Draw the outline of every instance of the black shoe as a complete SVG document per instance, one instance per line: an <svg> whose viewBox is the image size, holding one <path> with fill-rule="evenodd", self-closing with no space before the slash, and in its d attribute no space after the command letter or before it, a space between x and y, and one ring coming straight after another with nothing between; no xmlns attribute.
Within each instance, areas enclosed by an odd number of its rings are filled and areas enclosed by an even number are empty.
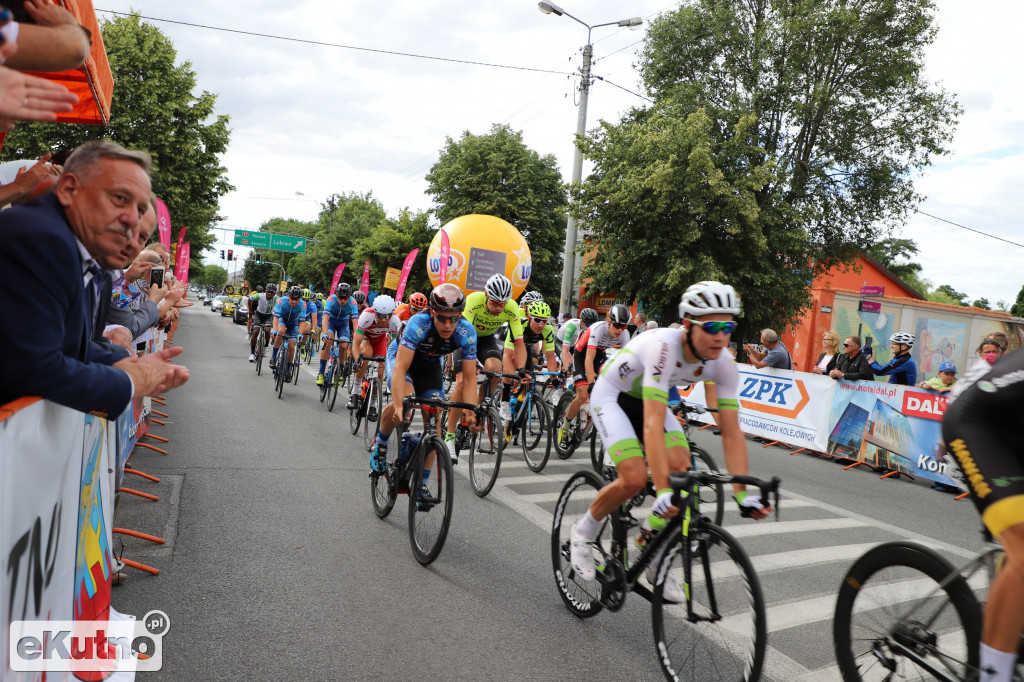
<svg viewBox="0 0 1024 682"><path fill-rule="evenodd" d="M373 422L377 421L378 416L376 406L371 406L368 410L366 417L367 421Z"/></svg>
<svg viewBox="0 0 1024 682"><path fill-rule="evenodd" d="M351 394L347 405L347 409L354 409L358 406L359 396L358 394Z"/></svg>

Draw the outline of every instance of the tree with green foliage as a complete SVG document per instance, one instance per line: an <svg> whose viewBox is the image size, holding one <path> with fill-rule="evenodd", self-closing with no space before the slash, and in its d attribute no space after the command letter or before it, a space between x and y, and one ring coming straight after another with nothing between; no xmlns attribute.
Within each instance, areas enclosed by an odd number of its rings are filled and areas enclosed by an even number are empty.
<svg viewBox="0 0 1024 682"><path fill-rule="evenodd" d="M968 295L955 290L951 285L944 284L935 288L934 291L928 294L928 300L960 306L967 306Z"/></svg>
<svg viewBox="0 0 1024 682"><path fill-rule="evenodd" d="M475 213L496 216L512 224L525 238L530 249L533 267L529 288L537 290L550 302L559 299L567 197L554 155L541 156L524 144L521 132L513 131L508 125L494 124L488 134L475 135L466 130L458 141L448 137L437 161L426 176L428 191L437 205L434 211L442 225L459 216Z"/></svg>
<svg viewBox="0 0 1024 682"><path fill-rule="evenodd" d="M1022 287L1014 303L1009 310L1010 314L1019 318L1024 318L1024 287Z"/></svg>
<svg viewBox="0 0 1024 682"><path fill-rule="evenodd" d="M419 249L410 273L403 299L408 300L408 296L416 290L428 295L431 287L427 273L426 258L428 247L437 231L429 225L429 213L411 212L407 207L401 212L396 220L389 219L382 225L368 235L361 238L354 245L353 258L356 264L369 260L371 265L371 289L378 292L382 291L387 267L401 268L408 254L415 248Z"/></svg>
<svg viewBox="0 0 1024 682"><path fill-rule="evenodd" d="M153 25L142 21L138 13L102 22L101 30L114 81L110 120L107 126L30 122L20 122L15 130L7 135L3 149L4 159L37 158L48 152L73 149L89 140L105 138L129 148L149 151L155 161L152 176L153 192L167 204L174 226L173 240L177 240L180 227L187 226L186 237L191 243L192 259L197 260L217 240L210 230L218 211L218 198L232 190L220 160L229 143L229 116L214 113L217 96L206 91L195 96L196 75L189 60L176 65L177 53L171 41Z"/></svg>
<svg viewBox="0 0 1024 682"><path fill-rule="evenodd" d="M251 288L261 285L265 286L268 283L278 283L280 280L280 271L278 267L271 263L267 262L257 263L254 257L254 251L246 260L243 267L243 278L250 284Z"/></svg>
<svg viewBox="0 0 1024 682"><path fill-rule="evenodd" d="M847 262L905 218L920 199L913 186L914 174L948 149L959 108L951 96L924 78L924 51L935 37L931 0L865 0L854 7L840 0L754 0L742 3L719 0L693 0L659 16L649 26L638 67L652 106L631 111L616 125L602 124L582 146L596 168L579 191L579 215L598 254L588 271L602 289L623 291L670 313L670 305L694 279L717 277L739 286L750 326L782 326L797 319L809 303L812 277ZM630 251L646 253L645 268L606 270L619 259L639 261ZM673 227L669 242L654 234L657 252L648 245L654 224Z"/></svg>
<svg viewBox="0 0 1024 682"><path fill-rule="evenodd" d="M983 297L975 300L971 305L976 308L987 310L991 310L992 309L988 299Z"/></svg>
<svg viewBox="0 0 1024 682"><path fill-rule="evenodd" d="M918 280L922 269L921 265L910 259L918 254L918 248L913 240L890 237L886 237L867 248L867 253L881 263L895 275L909 284L912 281Z"/></svg>
<svg viewBox="0 0 1024 682"><path fill-rule="evenodd" d="M202 268L202 272L199 284L219 289L228 282L228 273L226 269L217 265L207 265Z"/></svg>

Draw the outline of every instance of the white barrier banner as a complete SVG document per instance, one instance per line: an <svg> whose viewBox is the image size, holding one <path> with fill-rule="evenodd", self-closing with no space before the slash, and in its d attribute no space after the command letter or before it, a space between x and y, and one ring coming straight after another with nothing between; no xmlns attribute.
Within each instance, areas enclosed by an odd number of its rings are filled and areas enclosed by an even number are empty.
<svg viewBox="0 0 1024 682"><path fill-rule="evenodd" d="M0 626L4 665L2 678L24 682L43 679L43 672L11 672L8 646L10 621L15 620L71 620L73 616L76 555L79 513L78 505L84 442L83 414L45 401L38 401L0 422L0 441L6 445L0 449L0 615ZM45 680L72 680L70 673L52 671L45 674Z"/></svg>
<svg viewBox="0 0 1024 682"><path fill-rule="evenodd" d="M823 451L827 449L829 434L829 415L837 382L829 377L815 374L774 369L758 369L748 365L738 365L739 375L738 396L740 425L744 433L782 442L795 447ZM703 382L680 392L687 402L707 406ZM694 417L699 421L712 423L711 414Z"/></svg>

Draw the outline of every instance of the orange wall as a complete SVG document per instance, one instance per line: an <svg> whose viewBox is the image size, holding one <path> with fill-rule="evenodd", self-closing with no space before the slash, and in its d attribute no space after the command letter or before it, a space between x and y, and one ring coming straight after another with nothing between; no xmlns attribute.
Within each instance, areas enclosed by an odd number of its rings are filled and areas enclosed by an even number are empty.
<svg viewBox="0 0 1024 682"><path fill-rule="evenodd" d="M844 271L835 270L819 277L814 281L814 288L827 289L844 289L858 291L863 285L885 286L885 296L904 298L902 297L915 298L914 293L868 260L858 257L854 267Z"/></svg>

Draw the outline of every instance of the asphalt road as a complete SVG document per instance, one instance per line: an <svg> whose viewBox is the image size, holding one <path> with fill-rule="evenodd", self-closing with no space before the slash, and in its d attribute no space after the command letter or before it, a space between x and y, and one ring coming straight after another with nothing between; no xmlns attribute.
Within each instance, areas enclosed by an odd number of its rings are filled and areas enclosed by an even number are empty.
<svg viewBox="0 0 1024 682"><path fill-rule="evenodd" d="M552 576L549 548L551 509L569 473L589 465L588 452L563 462L553 458L542 474L533 474L515 457L504 463L494 491L484 500L472 494L464 462L458 465L452 526L441 556L428 568L421 567L410 553L404 496L384 522L375 516L370 502L367 453L350 433L341 395L333 414L319 401L311 365L279 400L268 372L256 377L242 328L201 306L185 309L175 341L186 349L178 361L191 369L189 384L167 395L167 424L154 432L170 439L167 456L138 448L130 463L162 480L156 484L134 477L124 484L160 496L158 503L122 494L116 525L165 537L164 546L116 535L114 548L161 570L159 577L134 571L112 594L115 609L139 616L154 608L167 612L172 625L163 642L163 670L141 678L184 680L492 679L499 680L606 679L660 679L647 602L632 594L622 610L580 622L563 607ZM779 521L745 522L728 505L725 523L753 558L768 604L769 650L764 680L837 680L831 644L831 621L836 592L847 566L872 544L907 537L941 549L952 558L969 556L980 547L979 522L973 507L918 481L882 480L866 469L845 471L834 462L749 441L752 475L783 478L784 497ZM721 441L706 429L693 438L722 462Z"/></svg>

